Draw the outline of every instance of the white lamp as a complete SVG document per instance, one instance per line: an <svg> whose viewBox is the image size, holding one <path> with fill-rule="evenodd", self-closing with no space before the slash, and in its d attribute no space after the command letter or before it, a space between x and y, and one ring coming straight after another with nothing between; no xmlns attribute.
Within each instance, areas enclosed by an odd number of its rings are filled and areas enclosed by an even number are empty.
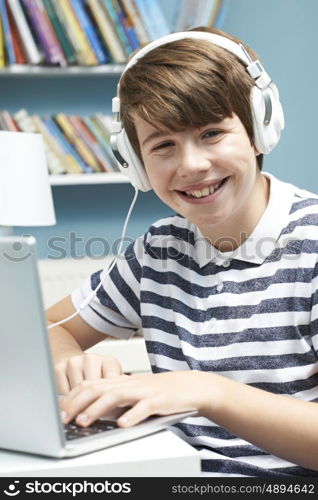
<svg viewBox="0 0 318 500"><path fill-rule="evenodd" d="M7 131L0 131L0 226L10 227L15 226L47 226L56 224L53 201L43 140L41 134Z"/></svg>

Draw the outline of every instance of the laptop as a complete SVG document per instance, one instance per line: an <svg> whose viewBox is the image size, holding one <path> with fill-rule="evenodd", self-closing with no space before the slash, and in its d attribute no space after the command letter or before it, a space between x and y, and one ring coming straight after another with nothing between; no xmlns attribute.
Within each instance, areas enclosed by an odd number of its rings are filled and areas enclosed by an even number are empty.
<svg viewBox="0 0 318 500"><path fill-rule="evenodd" d="M107 417L100 419L88 428L81 428L72 423L65 426L60 419L59 398L57 392L49 344L36 257L36 240L32 237L9 236L0 238L0 371L0 399L1 403L0 422L0 448L9 450L60 458L78 456L125 442L156 432L196 413L187 412L166 416L157 416L151 417L133 427L124 429L117 427L115 418Z"/></svg>

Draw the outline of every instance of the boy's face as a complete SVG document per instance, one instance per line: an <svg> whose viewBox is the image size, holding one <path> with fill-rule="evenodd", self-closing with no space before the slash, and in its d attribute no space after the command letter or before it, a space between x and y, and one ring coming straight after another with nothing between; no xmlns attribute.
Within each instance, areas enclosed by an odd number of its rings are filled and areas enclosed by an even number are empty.
<svg viewBox="0 0 318 500"><path fill-rule="evenodd" d="M136 130L140 145L143 162L152 187L160 199L175 211L196 224L205 236L213 236L214 230L219 233L221 227L225 232L227 227L239 224L241 219L245 221L246 215L260 212L254 205L264 199L255 191L264 189L264 185L259 180L261 175L257 166L255 149L251 143L244 127L237 114L216 124L211 123L200 128L189 128L180 132L167 131L163 133L139 117L135 119Z"/></svg>

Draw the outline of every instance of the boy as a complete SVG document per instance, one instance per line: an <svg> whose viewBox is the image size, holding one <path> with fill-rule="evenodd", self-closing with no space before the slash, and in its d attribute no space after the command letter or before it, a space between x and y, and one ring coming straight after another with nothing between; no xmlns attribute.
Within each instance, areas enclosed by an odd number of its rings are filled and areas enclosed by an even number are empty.
<svg viewBox="0 0 318 500"><path fill-rule="evenodd" d="M130 407L117 421L123 427L133 425L152 414L166 414L197 409L198 417L187 419L175 426L177 433L202 452L202 473L219 476L318 475L318 434L316 428L318 416L317 335L317 249L318 197L262 173L262 153L268 153L277 143L284 124L277 91L252 49L240 47L240 41L218 30L199 28L190 32L200 34L163 43L129 63L121 78L117 103L121 121L114 128L113 151L133 178L146 190L149 186L177 214L157 222L141 237L128 247L87 307L78 316L51 330L51 342L60 392L66 394L61 404L64 422L75 419L79 425L87 426L98 417L119 406ZM83 351L108 336L128 338L142 327L153 373L133 376L123 375L116 359L86 355ZM105 274L97 272L78 290L48 310L48 320L53 323L73 314L88 294L99 285ZM209 40L201 33L213 33Z"/></svg>

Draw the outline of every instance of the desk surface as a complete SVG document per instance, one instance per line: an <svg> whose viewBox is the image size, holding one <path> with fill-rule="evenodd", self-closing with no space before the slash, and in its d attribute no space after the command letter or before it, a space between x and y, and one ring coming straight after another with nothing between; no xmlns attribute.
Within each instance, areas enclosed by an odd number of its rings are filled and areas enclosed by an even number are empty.
<svg viewBox="0 0 318 500"><path fill-rule="evenodd" d="M156 477L181 477L188 476L192 477L200 475L200 460L198 452L171 431L165 430L142 438L93 453L74 458L56 459L0 450L0 477L50 477L70 477L74 476L81 477Z"/></svg>

